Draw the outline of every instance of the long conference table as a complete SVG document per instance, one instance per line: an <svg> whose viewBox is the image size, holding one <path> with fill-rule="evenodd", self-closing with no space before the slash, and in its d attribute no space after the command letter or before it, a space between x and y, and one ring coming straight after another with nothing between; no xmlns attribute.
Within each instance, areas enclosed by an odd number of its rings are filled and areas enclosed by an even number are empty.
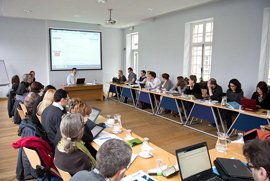
<svg viewBox="0 0 270 181"><path fill-rule="evenodd" d="M212 101L197 99L189 95L179 96L178 94L177 96L169 93L163 93L159 91L137 88L127 85L122 84L110 83L108 94L108 98L111 93L116 94L119 101L123 100L124 97L131 98L134 107L139 109L137 104L140 102L150 104L152 112L151 113L162 118L163 116L159 114L159 110L162 108L173 111L178 113L180 119L177 121L170 119L169 120L185 126L186 127L203 133L212 136L216 137L216 135L210 133L191 126L192 124L193 118L198 118L203 120L207 120L208 122L216 125L217 132L223 132L229 134L232 129L234 129L246 132L250 130L255 128L260 129L260 125L270 125L269 118L266 113L266 110L260 109L256 111L250 111L235 109L231 109L225 106L222 106L220 103ZM221 114L222 111L234 111L237 115L235 119L229 129L225 130ZM156 96L160 96L160 100L158 104L157 104ZM188 105L192 105L190 110L186 108ZM219 118L221 127L220 129L218 122ZM137 92L137 98L136 95L134 92ZM183 115L182 115L180 110L182 110Z"/></svg>
<svg viewBox="0 0 270 181"><path fill-rule="evenodd" d="M156 162L157 159L161 159L163 165L171 166L177 164L176 156L168 152L153 144L150 139L150 145L153 149L153 151L152 149L153 157L149 158L146 159L139 156L135 159L127 170L125 175L129 175L135 173L140 170L143 170L146 174L149 169L157 168L156 167L157 163ZM232 143L228 145L228 149L227 152L222 153L218 152L214 149L209 150L209 154L211 159L212 165L214 165L213 162L217 157L230 158L236 158L244 162L246 162L246 160L242 153L242 150L243 144ZM173 176L168 178L161 176L151 176L157 180L162 181L168 180L173 181L181 181L180 176L178 171L177 174L173 175ZM132 148L133 155L134 154L139 154L141 150L141 145L137 145ZM125 136L125 130L124 127L122 133L116 135L120 138L124 140ZM105 118L103 116L99 116L97 123L104 122L105 122ZM92 146L97 150L99 149L99 144L98 146L95 142L91 142ZM132 137L141 139L142 140L144 139L134 133L132 133ZM106 128L105 131L111 133L112 133L112 129L110 128Z"/></svg>

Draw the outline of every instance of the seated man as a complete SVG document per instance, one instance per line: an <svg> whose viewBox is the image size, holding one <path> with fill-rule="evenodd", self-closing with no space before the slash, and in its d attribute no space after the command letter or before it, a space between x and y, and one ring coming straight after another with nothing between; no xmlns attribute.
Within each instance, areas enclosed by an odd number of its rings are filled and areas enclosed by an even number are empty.
<svg viewBox="0 0 270 181"><path fill-rule="evenodd" d="M76 84L77 78L77 69L76 68L72 68L72 72L68 74L67 79L67 85L72 85Z"/></svg>
<svg viewBox="0 0 270 181"><path fill-rule="evenodd" d="M140 76L138 80L134 82L141 84L140 85L144 87L146 80L147 76L146 78L146 71L145 70L141 70Z"/></svg>
<svg viewBox="0 0 270 181"><path fill-rule="evenodd" d="M270 179L270 156L269 152L270 148L270 140L258 140L256 139L251 141L246 144L245 145L243 149L243 153L245 156L248 162L248 167L251 169L253 177L255 181L269 181Z"/></svg>
<svg viewBox="0 0 270 181"><path fill-rule="evenodd" d="M152 71L150 71L147 76L147 78L146 82L145 87L150 88L157 89L155 88L160 88L161 81L156 77L156 73Z"/></svg>
<svg viewBox="0 0 270 181"><path fill-rule="evenodd" d="M65 107L68 103L68 95L66 91L62 89L59 89L55 92L54 97L54 102L46 108L44 110L41 116L42 124L43 129L46 131L49 142L53 148L53 152L54 150L54 149L60 140L61 138L60 125L62 117L62 115L66 113Z"/></svg>
<svg viewBox="0 0 270 181"><path fill-rule="evenodd" d="M137 78L137 75L134 73L132 68L130 66L128 69L128 80L124 83L130 84L134 84Z"/></svg>
<svg viewBox="0 0 270 181"><path fill-rule="evenodd" d="M222 87L218 85L216 79L212 78L208 80L207 85L207 93L202 95L203 98L209 98L211 100L216 100L220 102L221 102L223 93Z"/></svg>
<svg viewBox="0 0 270 181"><path fill-rule="evenodd" d="M77 173L72 177L71 181L86 181L93 180L104 181L108 180L113 181L120 181L124 176L128 165L131 159L132 152L131 148L128 144L121 140L116 139L112 139L107 141L99 148L96 159L96 168L93 170L89 172L90 171L81 171Z"/></svg>

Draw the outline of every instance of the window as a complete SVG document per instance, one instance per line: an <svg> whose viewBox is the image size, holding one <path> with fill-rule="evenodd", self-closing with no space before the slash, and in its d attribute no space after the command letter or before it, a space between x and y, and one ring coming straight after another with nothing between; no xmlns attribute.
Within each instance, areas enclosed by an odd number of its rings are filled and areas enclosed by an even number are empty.
<svg viewBox="0 0 270 181"><path fill-rule="evenodd" d="M210 21L203 21L191 24L191 57L190 55L191 60L190 64L191 66L191 70L190 74L195 75L202 80L206 80L210 79L211 71L212 50L213 30L213 22L212 20Z"/></svg>
<svg viewBox="0 0 270 181"><path fill-rule="evenodd" d="M138 64L139 50L138 52L139 46L139 37L138 32L135 33L127 34L126 43L127 50L126 53L126 70L128 67L132 67L135 73L138 73Z"/></svg>
<svg viewBox="0 0 270 181"><path fill-rule="evenodd" d="M263 80L267 82L268 85L270 85L270 22L270 7L264 9L263 23L262 28L261 47L260 57L259 70L258 79L259 81Z"/></svg>
<svg viewBox="0 0 270 181"><path fill-rule="evenodd" d="M138 33L135 33L131 34L131 46L132 44L131 48L132 46L132 50L137 50L138 48Z"/></svg>

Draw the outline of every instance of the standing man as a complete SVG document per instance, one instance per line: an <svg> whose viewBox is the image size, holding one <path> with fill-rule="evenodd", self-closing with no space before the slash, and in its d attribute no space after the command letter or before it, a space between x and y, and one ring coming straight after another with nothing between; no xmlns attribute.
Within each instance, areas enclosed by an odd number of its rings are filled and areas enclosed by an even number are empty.
<svg viewBox="0 0 270 181"><path fill-rule="evenodd" d="M128 79L126 83L130 84L134 84L137 79L137 77L135 73L134 73L132 68L130 66L128 69Z"/></svg>
<svg viewBox="0 0 270 181"><path fill-rule="evenodd" d="M72 68L72 72L68 74L67 79L67 85L72 85L76 84L77 78L77 68Z"/></svg>

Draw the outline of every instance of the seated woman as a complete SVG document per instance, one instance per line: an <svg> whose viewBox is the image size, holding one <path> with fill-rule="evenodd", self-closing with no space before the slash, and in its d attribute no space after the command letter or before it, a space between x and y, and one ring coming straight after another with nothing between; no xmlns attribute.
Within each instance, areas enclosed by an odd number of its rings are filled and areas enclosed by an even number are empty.
<svg viewBox="0 0 270 181"><path fill-rule="evenodd" d="M261 81L257 84L256 88L256 92L254 92L251 98L251 99L255 99L256 101L257 106L258 108L267 109L269 110L270 108L270 96L268 92L268 88L266 82L262 81Z"/></svg>
<svg viewBox="0 0 270 181"><path fill-rule="evenodd" d="M18 75L14 75L12 78L11 82L12 84L12 90L16 92L18 88L20 81L20 79Z"/></svg>
<svg viewBox="0 0 270 181"><path fill-rule="evenodd" d="M46 140L46 135L44 131L41 130L43 129L33 122L32 113L34 103L38 96L36 93L31 92L25 97L24 102L23 102L27 110L27 113L25 119L23 119L20 123L19 127L18 134L22 138L33 136L41 137L42 139ZM19 149L18 156L17 166L17 170L16 174L18 180L27 180L37 178L37 176L35 172L31 167L27 158L23 152L22 149Z"/></svg>
<svg viewBox="0 0 270 181"><path fill-rule="evenodd" d="M173 87L173 83L172 82L169 78L170 77L169 74L165 73L163 73L162 76L161 89L164 90L168 91Z"/></svg>
<svg viewBox="0 0 270 181"><path fill-rule="evenodd" d="M229 82L228 89L226 93L227 98L227 102L231 102L234 101L240 104L240 101L241 99L244 95L243 91L241 87L241 83L236 79L231 79ZM224 109L223 113L223 117L226 121L227 127L229 129L232 123L232 117L235 113L235 112L227 110L225 111Z"/></svg>
<svg viewBox="0 0 270 181"><path fill-rule="evenodd" d="M170 90L173 90L177 91L181 94L184 93L187 87L185 80L182 76L178 76L177 78L177 82L175 86Z"/></svg>
<svg viewBox="0 0 270 181"><path fill-rule="evenodd" d="M40 94L41 90L44 89L44 85L43 85L39 82L32 82L31 86L30 87L30 91L32 92L36 92L34 93Z"/></svg>
<svg viewBox="0 0 270 181"><path fill-rule="evenodd" d="M37 81L36 80L35 75L35 71L32 70L28 73L32 76L33 82Z"/></svg>
<svg viewBox="0 0 270 181"><path fill-rule="evenodd" d="M193 95L197 98L201 98L202 96L202 92L200 86L197 82L197 78L196 75L190 75L190 77L188 81L190 83L187 86L187 87L184 93L188 95Z"/></svg>
<svg viewBox="0 0 270 181"><path fill-rule="evenodd" d="M96 161L85 146L81 140L84 132L84 118L78 113L67 113L63 118L60 125L60 129L62 137L55 150L55 158L54 162L56 167L73 175L79 171L84 170L91 170L95 167Z"/></svg>
<svg viewBox="0 0 270 181"><path fill-rule="evenodd" d="M23 101L26 96L29 92L30 90L30 86L32 82L32 76L29 74L24 74L22 79L23 79L21 83L19 85L16 92L16 100L18 100Z"/></svg>
<svg viewBox="0 0 270 181"><path fill-rule="evenodd" d="M20 81L19 77L18 75L14 75L11 80L12 87L11 88L8 92L7 94L8 100L8 113L10 118L14 115L14 111L13 113L12 111L15 101L16 92L18 88Z"/></svg>
<svg viewBox="0 0 270 181"><path fill-rule="evenodd" d="M85 125L84 128L84 133L82 139L85 143L85 145L92 155L94 158L96 155L97 151L92 147L90 143L93 141L93 136L91 130L92 129L87 126L86 127L86 122L89 121L92 127L93 128L95 127L95 123L94 123L90 120L89 120L89 116L92 111L91 107L85 103L83 102L78 102L78 103L74 105L73 109L71 109L71 113L79 113L83 116Z"/></svg>
<svg viewBox="0 0 270 181"><path fill-rule="evenodd" d="M46 108L53 103L54 99L54 94L56 90L52 89L48 89L45 94L43 98L42 103L41 101L37 107L37 115L41 116L45 108Z"/></svg>

